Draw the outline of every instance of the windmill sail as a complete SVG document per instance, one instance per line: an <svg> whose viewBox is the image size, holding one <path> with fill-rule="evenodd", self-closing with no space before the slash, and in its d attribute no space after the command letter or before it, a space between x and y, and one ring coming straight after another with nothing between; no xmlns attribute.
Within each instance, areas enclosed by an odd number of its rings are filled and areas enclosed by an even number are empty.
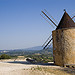
<svg viewBox="0 0 75 75"><path fill-rule="evenodd" d="M54 28L54 27L44 16L40 14L50 25Z"/></svg>
<svg viewBox="0 0 75 75"><path fill-rule="evenodd" d="M50 14L45 8L44 11L45 9L45 13L46 11L48 15L58 24L58 23Z"/></svg>
<svg viewBox="0 0 75 75"><path fill-rule="evenodd" d="M57 28L57 26L50 18L49 16L48 18L48 14L47 16L43 10L42 13L54 24Z"/></svg>
<svg viewBox="0 0 75 75"><path fill-rule="evenodd" d="M44 49L43 47L44 50L49 44L49 42L50 44L53 38L51 37L52 35L49 36L49 37L43 45ZM44 11L40 11L53 23L57 28L57 25L52 21L54 20L50 19L50 18ZM48 13L46 10L45 11ZM51 17L54 19L52 16Z"/></svg>
<svg viewBox="0 0 75 75"><path fill-rule="evenodd" d="M43 48L44 46L48 41L49 39L50 41L50 39L52 35L53 34L51 34L42 46Z"/></svg>
<svg viewBox="0 0 75 75"><path fill-rule="evenodd" d="M72 17L72 18L73 19L75 16Z"/></svg>
<svg viewBox="0 0 75 75"><path fill-rule="evenodd" d="M52 40L54 38L51 38L48 42L43 49L45 49Z"/></svg>

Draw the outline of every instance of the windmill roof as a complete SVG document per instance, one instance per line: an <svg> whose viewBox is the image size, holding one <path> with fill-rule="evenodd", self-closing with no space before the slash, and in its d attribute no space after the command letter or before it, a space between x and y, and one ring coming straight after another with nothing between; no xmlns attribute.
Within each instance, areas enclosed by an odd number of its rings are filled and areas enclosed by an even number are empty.
<svg viewBox="0 0 75 75"><path fill-rule="evenodd" d="M71 17L68 15L66 11L65 12L63 16L56 29L69 28L71 28L75 27L75 24Z"/></svg>

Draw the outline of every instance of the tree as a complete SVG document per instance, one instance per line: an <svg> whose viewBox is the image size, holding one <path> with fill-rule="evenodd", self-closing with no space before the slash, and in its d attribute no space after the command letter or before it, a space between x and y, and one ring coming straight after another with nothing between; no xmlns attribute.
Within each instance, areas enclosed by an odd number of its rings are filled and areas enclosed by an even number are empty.
<svg viewBox="0 0 75 75"><path fill-rule="evenodd" d="M0 57L0 59L10 59L11 57L10 56L6 54L2 54Z"/></svg>

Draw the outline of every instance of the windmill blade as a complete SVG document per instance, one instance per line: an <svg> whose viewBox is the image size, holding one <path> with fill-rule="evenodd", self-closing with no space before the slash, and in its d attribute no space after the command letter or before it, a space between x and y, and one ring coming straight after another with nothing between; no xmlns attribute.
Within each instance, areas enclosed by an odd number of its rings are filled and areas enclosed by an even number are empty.
<svg viewBox="0 0 75 75"><path fill-rule="evenodd" d="M75 16L72 17L72 18L73 19Z"/></svg>
<svg viewBox="0 0 75 75"><path fill-rule="evenodd" d="M48 17L49 16L44 13L46 12L41 11L52 23L57 27L57 25Z"/></svg>
<svg viewBox="0 0 75 75"><path fill-rule="evenodd" d="M42 46L43 47L51 37L53 35L51 34Z"/></svg>
<svg viewBox="0 0 75 75"><path fill-rule="evenodd" d="M49 44L52 41L53 38L51 38L51 35L42 46L44 46L44 48L43 49L45 49ZM41 15L46 20L49 19L57 27L57 25L53 22L53 20L50 19L50 17L48 17L48 15L46 15L46 13L44 11L41 11L46 16L44 17ZM45 10L47 13L48 14L48 12ZM53 19L55 20L52 16ZM46 18L48 18L46 19ZM45 17L46 17L46 18ZM51 38L51 39L50 38ZM50 40L49 39L50 39ZM46 43L47 43L47 44ZM46 45L45 45L46 44ZM44 45L45 45L45 46Z"/></svg>
<svg viewBox="0 0 75 75"><path fill-rule="evenodd" d="M47 43L43 49L45 49L52 40L53 39L52 37L48 43Z"/></svg>
<svg viewBox="0 0 75 75"><path fill-rule="evenodd" d="M50 14L45 8L44 11L45 9L45 13L46 11L48 15L58 24L58 23Z"/></svg>
<svg viewBox="0 0 75 75"><path fill-rule="evenodd" d="M51 44L52 46L53 40L48 47L45 49L50 49Z"/></svg>
<svg viewBox="0 0 75 75"><path fill-rule="evenodd" d="M54 28L54 27L44 16L40 14L50 25Z"/></svg>

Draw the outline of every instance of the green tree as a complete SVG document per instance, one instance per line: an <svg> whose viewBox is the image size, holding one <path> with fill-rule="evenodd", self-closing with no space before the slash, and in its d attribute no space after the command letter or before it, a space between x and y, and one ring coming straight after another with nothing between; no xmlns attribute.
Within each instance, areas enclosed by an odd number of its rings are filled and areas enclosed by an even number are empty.
<svg viewBox="0 0 75 75"><path fill-rule="evenodd" d="M0 57L0 59L10 59L11 57L10 56L6 54L2 54Z"/></svg>

